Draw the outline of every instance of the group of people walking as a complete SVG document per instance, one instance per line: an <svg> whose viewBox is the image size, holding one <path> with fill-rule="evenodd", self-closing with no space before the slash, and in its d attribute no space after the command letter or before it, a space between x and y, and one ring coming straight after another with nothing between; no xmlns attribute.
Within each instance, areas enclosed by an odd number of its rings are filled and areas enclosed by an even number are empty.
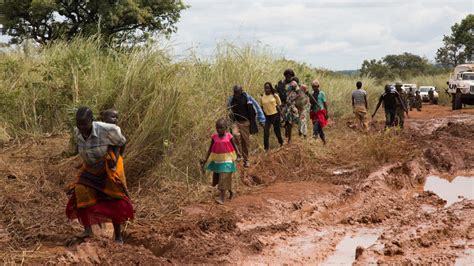
<svg viewBox="0 0 474 266"><path fill-rule="evenodd" d="M221 118L216 122L216 133L213 134L206 158L200 161L203 167L208 163L206 169L213 172L213 178L212 185L218 187L221 196L215 201L220 204L224 204L226 192L229 192L229 200L233 197L231 182L232 173L236 171L236 161L243 160L244 167L249 167L249 143L250 135L258 132L258 123L263 127L263 140L265 152L269 150L270 129L273 128L280 147L285 143L281 131L283 127L287 144L292 142L293 128L296 127L300 136L306 138L308 134L308 117L312 122L312 137L319 138L326 145L326 137L323 130L328 122L328 106L325 93L320 88L319 80L313 80L311 84L312 92L309 91L307 86L300 83L293 70L288 69L283 72L284 78L274 87L270 81L263 84L263 92L256 100L239 85L233 85L233 95L228 98L229 120ZM230 132L226 132L226 128L231 128Z"/></svg>
<svg viewBox="0 0 474 266"><path fill-rule="evenodd" d="M213 172L212 186L218 186L220 197L215 201L220 204L224 204L226 192L229 192L229 199L233 198L232 186L232 173L236 171L236 162L243 159L245 168L250 166L249 160L248 147L250 135L258 132L258 122L262 125L264 130L263 139L265 152L269 149L270 130L272 126L280 147L284 142L280 128L284 128L287 143L291 143L293 127L297 127L300 136L305 138L309 132L307 123L308 113L312 124L312 137L321 139L325 146L326 138L323 128L328 124L328 106L325 93L320 89L320 84L318 80L313 80L311 84L312 92L309 92L307 86L300 84L292 69L287 69L284 73L284 78L275 87L268 81L263 86L263 93L257 100L243 90L242 86L237 85L233 86L233 94L228 100L229 118L232 125L228 127L227 119L221 118L216 122L216 133L212 135L211 142L206 158L200 161L203 167L209 162L206 169ZM386 122L384 127L389 128L396 126L403 128L404 124L405 112L408 118L407 97L398 81L395 86L386 85L384 93L380 97L372 117L374 117L382 103L385 111ZM352 93L352 101L353 111L360 127L364 130L369 129L367 92L362 87L362 82L358 81L355 89ZM420 98L416 96L410 106L421 103ZM227 133L226 128L232 129Z"/></svg>
<svg viewBox="0 0 474 266"><path fill-rule="evenodd" d="M308 128L307 121L309 116L313 125L313 137L319 136L325 145L326 141L323 129L327 124L328 115L326 97L324 92L320 90L320 85L318 80L314 80L312 83L313 94L309 92L307 86L300 83L293 70L287 69L284 73L284 79L279 81L275 88L270 82L266 82L263 86L263 93L256 99L243 90L242 86L236 84L233 88L233 95L229 97L228 101L229 117L232 124L232 134L237 137L237 142L241 148L245 167L249 167L248 154L248 150L249 136L258 132L257 122L261 124L264 130L264 148L267 152L270 146L269 144L270 130L272 127L280 145L284 143L281 131L283 127L287 143L290 143L292 139L293 128L297 127L300 136L306 137L308 133Z"/></svg>
<svg viewBox="0 0 474 266"><path fill-rule="evenodd" d="M203 168L213 172L212 185L218 187L220 194L217 203L224 204L227 191L231 200L234 195L232 188L232 174L237 171L236 162L242 160L244 167L249 167L249 145L250 135L258 132L258 123L263 127L263 140L265 152L269 150L270 129L273 129L280 146L284 144L281 128L283 127L287 143L291 143L293 127L296 127L300 136L306 138L308 134L308 117L312 125L312 137L320 139L325 146L327 140L323 129L328 123L328 107L326 95L320 88L320 83L317 79L311 82L312 93L307 86L300 83L293 70L288 69L283 72L284 79L280 80L275 87L269 82L264 83L262 93L256 100L239 85L232 86L232 94L228 99L229 119L219 118L216 123L216 132L211 137L210 145L206 156L201 162ZM124 222L134 217L134 211L128 193L122 157L126 140L117 124L118 120L118 113L112 109L101 112L101 121L94 121L92 110L87 107L80 107L76 114L76 127L74 135L82 162L79 174L68 192L70 196L66 209L66 214L69 219L77 219L84 227L84 232L77 237L84 238L92 236L92 225L113 222L115 239L119 243L123 242L121 226ZM398 118L398 126L404 127L404 114L409 112L399 83L394 87L387 85L372 116L374 117L382 102L385 110L387 128L395 126ZM352 103L354 114L361 128L368 130L368 107L367 92L363 89L360 80L352 94Z"/></svg>

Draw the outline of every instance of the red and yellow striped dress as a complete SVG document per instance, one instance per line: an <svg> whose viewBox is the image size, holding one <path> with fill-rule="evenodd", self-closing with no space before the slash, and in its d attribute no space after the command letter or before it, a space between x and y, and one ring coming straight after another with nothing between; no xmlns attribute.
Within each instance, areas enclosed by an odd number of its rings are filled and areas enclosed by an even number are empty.
<svg viewBox="0 0 474 266"><path fill-rule="evenodd" d="M216 132L212 136L213 144L211 148L211 152L207 169L215 173L231 173L236 172L236 166L235 162L237 158L235 149L231 141L233 137L231 133L226 132L224 136L220 137Z"/></svg>

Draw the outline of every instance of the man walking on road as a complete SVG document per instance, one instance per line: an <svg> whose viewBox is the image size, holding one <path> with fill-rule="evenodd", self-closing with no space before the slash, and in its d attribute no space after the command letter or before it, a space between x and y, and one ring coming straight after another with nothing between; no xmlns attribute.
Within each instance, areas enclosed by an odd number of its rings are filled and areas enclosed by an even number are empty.
<svg viewBox="0 0 474 266"><path fill-rule="evenodd" d="M411 112L412 110L415 105L415 92L414 92L412 87L409 87L409 90L407 95L408 103L407 109L408 107Z"/></svg>
<svg viewBox="0 0 474 266"><path fill-rule="evenodd" d="M228 100L228 108L231 113L230 117L233 122L232 128L232 132L242 154L244 162L244 167L249 167L249 152L248 150L250 134L254 134L258 133L257 119L261 125L265 125L265 116L260 106L255 99L245 92L243 90L242 86L238 85L233 85L233 96L230 96Z"/></svg>
<svg viewBox="0 0 474 266"><path fill-rule="evenodd" d="M422 99L419 91L416 91L416 95L414 99L414 107L419 111L421 111L422 105Z"/></svg>
<svg viewBox="0 0 474 266"><path fill-rule="evenodd" d="M367 92L363 89L362 88L362 82L359 80L356 84L357 89L352 92L352 103L353 111L356 117L357 122L362 129L366 130L368 129L368 120L367 115L368 109Z"/></svg>
<svg viewBox="0 0 474 266"><path fill-rule="evenodd" d="M372 113L372 118L374 118L379 108L383 101L385 112L385 128L390 128L394 126L397 105L397 101L402 101L401 97L400 96L393 87L387 84L385 88L384 94L380 95L379 101L373 114Z"/></svg>
<svg viewBox="0 0 474 266"><path fill-rule="evenodd" d="M397 97L396 110L396 117L398 120L398 125L402 130L404 126L404 122L405 114L406 113L408 118L408 111L406 103L407 103L407 96L405 92L403 91L401 82L396 82L395 88L398 93L400 97L398 99Z"/></svg>
<svg viewBox="0 0 474 266"><path fill-rule="evenodd" d="M429 100L430 104L434 104L434 92L433 88L429 88L431 89L428 91Z"/></svg>

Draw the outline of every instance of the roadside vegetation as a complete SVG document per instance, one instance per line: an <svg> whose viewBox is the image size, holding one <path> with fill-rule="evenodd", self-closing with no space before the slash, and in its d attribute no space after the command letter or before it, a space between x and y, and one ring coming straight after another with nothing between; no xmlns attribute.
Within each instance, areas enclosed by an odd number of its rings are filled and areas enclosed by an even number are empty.
<svg viewBox="0 0 474 266"><path fill-rule="evenodd" d="M102 109L114 107L120 112L120 123L129 140L126 157L130 179L137 180L146 173L152 173L157 178L175 178L188 180L199 180L203 178L196 160L202 157L217 118L226 115L226 99L231 93L232 84L240 84L254 96L262 94L262 84L267 81L275 83L282 78L283 70L289 67L294 69L302 83L309 84L312 79L318 78L327 93L330 105L330 115L332 119L347 118L352 115L350 95L356 81L361 79L368 94L372 110L384 86L369 77L359 78L311 68L306 65L273 57L271 52L261 48L248 46L238 47L229 43L218 45L213 56L206 60L198 59L192 55L175 63L166 51L158 48L114 49L103 49L94 38L75 40L71 42L59 42L41 49L34 49L10 51L0 54L0 131L3 138L13 138L50 133L70 132L74 125L74 113L77 106L86 105L92 107L96 114ZM405 81L440 87L447 77L441 75L416 77Z"/></svg>
<svg viewBox="0 0 474 266"><path fill-rule="evenodd" d="M165 218L177 219L184 207L197 202L211 201L214 191L209 185L209 176L201 172L199 161L207 149L217 118L227 116L226 101L234 84L241 84L247 92L256 97L262 94L264 82L278 83L285 69L293 68L302 83L308 85L317 78L328 97L330 122L326 131L329 145L323 146L320 141L295 137L294 143L279 149L273 145L268 153L263 152L261 133L251 138L252 164L248 170L238 171L234 180L235 190L238 195L278 180L310 180L344 186L347 195L371 173L383 165L409 161L420 154L413 138L397 129L382 132L381 111L367 134L354 130L352 121L351 92L360 79L369 97L369 114L373 111L385 84L397 81L436 86L440 92L440 104L446 104L450 100L444 91L449 74L445 69L434 67L424 58L412 54L390 55L382 59L364 62L359 76L339 73L276 57L271 51L259 46L243 46L222 42L208 59L198 58L192 53L176 61L167 50L151 43L150 38L159 32L169 35L175 31L180 12L187 7L180 1L145 1L156 8L147 13L132 6L132 1L124 2L111 11L105 1L83 1L88 11L83 16L123 18L128 16L129 25L102 24L91 20L91 24L78 24L71 28L68 19L59 25L60 32L31 32L30 24L40 23L42 27L50 28L55 12L68 18L71 3L63 1L33 1L35 5L16 5L0 0L8 16L0 16L0 21L15 42L28 41L0 50L0 171L5 178L0 179L0 235L6 230L5 244L0 246L0 258L5 263L21 263L40 258L53 261L55 255L41 250L42 241L64 243L70 235L79 230L78 224L66 224L63 206L67 199L64 189L74 178L78 156L74 154L71 133L74 127L74 114L79 106L90 106L97 116L102 109L116 108L120 115L120 125L128 140L125 156L127 177L137 219L130 224L130 229L159 226ZM474 18L471 14L466 21L452 27L453 35L444 39L447 48L456 48L454 54L461 57L452 58L453 49L438 50L439 63L448 67L467 58L473 46L466 46L472 36L464 35ZM157 14L167 14L169 23L162 27L156 23ZM136 29L143 29L144 36L136 36ZM408 69L402 62L414 62ZM36 40L36 47L28 43L30 39ZM147 28L151 22L161 27Z"/></svg>

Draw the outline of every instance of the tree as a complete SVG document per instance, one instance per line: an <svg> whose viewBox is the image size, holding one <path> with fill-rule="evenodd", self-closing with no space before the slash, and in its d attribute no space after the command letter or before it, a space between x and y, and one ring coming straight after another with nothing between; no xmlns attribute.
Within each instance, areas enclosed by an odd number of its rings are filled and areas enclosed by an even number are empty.
<svg viewBox="0 0 474 266"><path fill-rule="evenodd" d="M470 62L474 61L474 15L471 14L462 20L460 24L456 23L451 27L451 31L452 31L450 35L444 35L443 40L443 46L437 50L435 61L439 63L445 67L453 67L459 64Z"/></svg>
<svg viewBox="0 0 474 266"><path fill-rule="evenodd" d="M361 76L369 75L379 80L391 80L398 77L404 79L410 76L414 76L433 73L435 67L429 63L427 59L423 57L409 53L405 53L398 55L388 55L379 60L373 59L369 61L365 59L361 67Z"/></svg>
<svg viewBox="0 0 474 266"><path fill-rule="evenodd" d="M159 32L167 36L176 31L176 24L180 17L180 12L188 7L180 0L20 0L14 1L6 0L3 6L4 24L4 31L12 37L12 42L17 43L30 38L41 44L45 44L58 39L70 40L78 35L88 36L99 34L104 40L111 41L119 39L145 38L151 34Z"/></svg>
<svg viewBox="0 0 474 266"><path fill-rule="evenodd" d="M380 60L373 59L371 60L364 60L360 71L360 75L363 76L371 76L379 80L381 80L385 78L389 78L390 75L391 77L391 72L390 72L388 67Z"/></svg>
<svg viewBox="0 0 474 266"><path fill-rule="evenodd" d="M405 78L408 76L414 76L424 74L427 72L430 67L430 65L427 59L410 53L404 53L399 55L388 55L383 58L383 60L387 67L401 78Z"/></svg>

